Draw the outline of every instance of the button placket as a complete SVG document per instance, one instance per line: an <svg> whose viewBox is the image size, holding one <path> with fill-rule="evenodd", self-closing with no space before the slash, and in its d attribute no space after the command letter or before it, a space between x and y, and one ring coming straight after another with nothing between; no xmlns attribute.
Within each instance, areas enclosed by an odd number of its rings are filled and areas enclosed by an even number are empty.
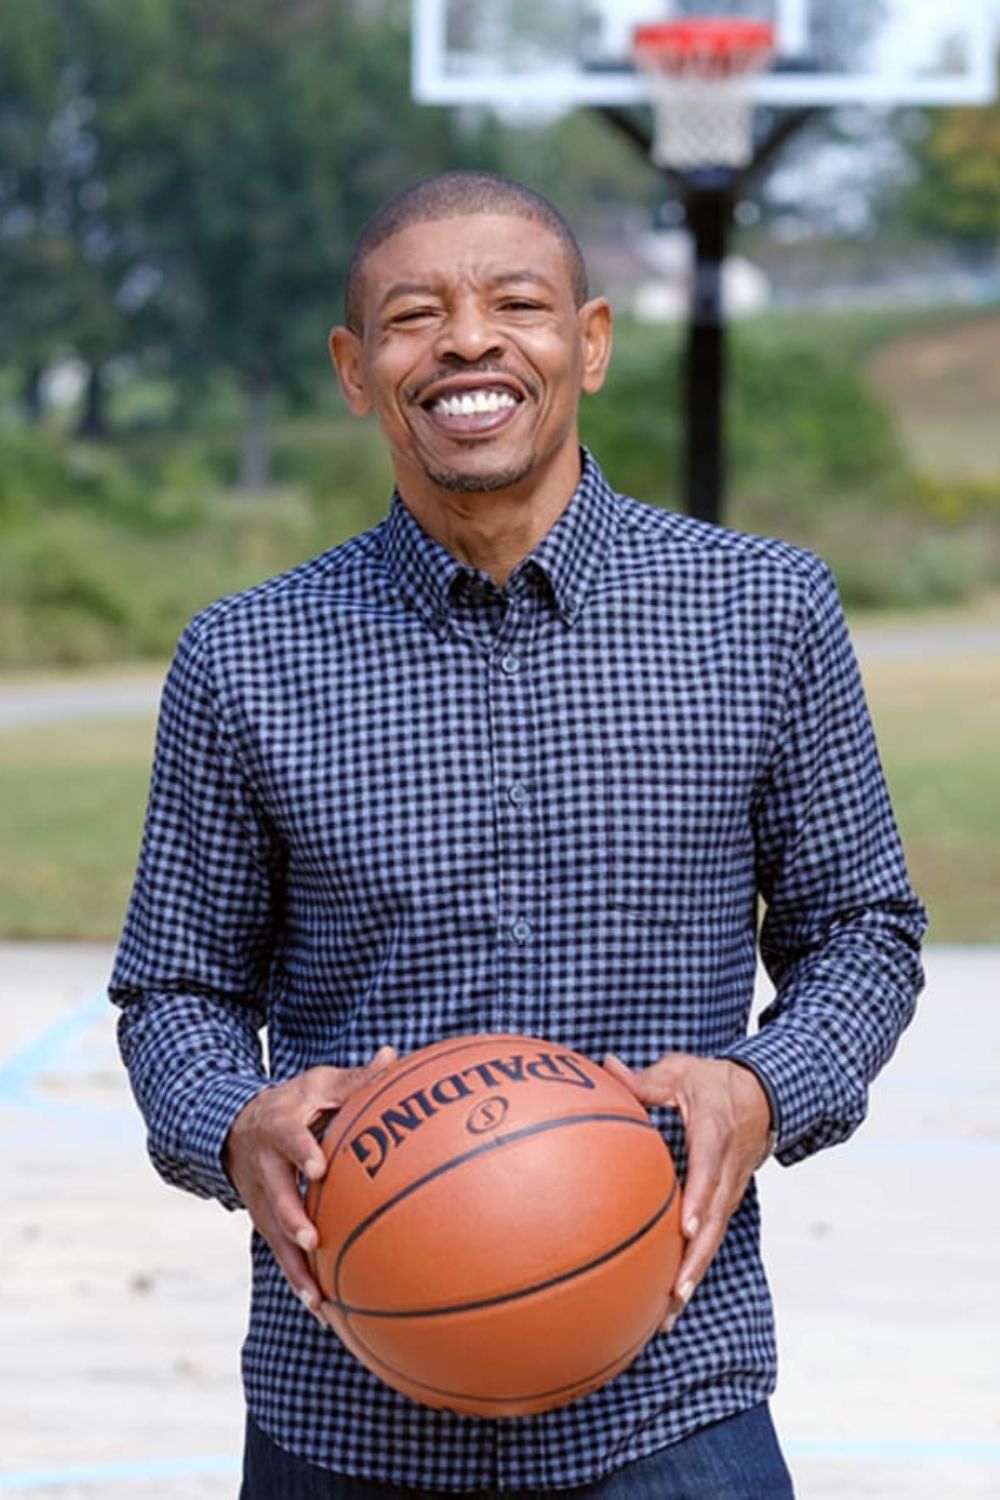
<svg viewBox="0 0 1000 1500"><path fill-rule="evenodd" d="M536 820L533 815L534 699L530 646L538 600L519 597L512 599L497 648L491 714L499 863L498 940L502 994L496 998L494 1023L498 1029L524 1030L528 1020L522 1006L538 981L531 976L538 961L540 902Z"/></svg>

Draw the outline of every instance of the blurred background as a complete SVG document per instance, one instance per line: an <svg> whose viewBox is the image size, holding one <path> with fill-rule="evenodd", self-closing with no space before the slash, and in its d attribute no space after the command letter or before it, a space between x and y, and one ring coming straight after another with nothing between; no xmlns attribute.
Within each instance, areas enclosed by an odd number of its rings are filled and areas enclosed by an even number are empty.
<svg viewBox="0 0 1000 1500"><path fill-rule="evenodd" d="M326 353L353 234L384 196L415 177L450 167L485 167L516 175L556 200L582 235L596 288L613 298L619 335L610 387L584 410L585 434L618 487L658 504L679 506L679 359L691 256L668 182L594 109L564 113L425 107L410 97L409 7L404 0L243 0L239 6L188 0L6 0L0 11L0 685L7 708L0 712L0 936L110 938L118 929L135 858L149 758L152 696L121 722L122 676L156 683L187 617L212 598L255 582L371 524L386 508L390 474L375 430L342 409ZM931 904L937 941L1000 939L1000 420L1000 105L972 108L819 110L741 200L725 285L730 316L726 522L814 547L833 565L862 646L872 700L916 882ZM62 715L26 688L113 679L119 692L70 695Z"/></svg>

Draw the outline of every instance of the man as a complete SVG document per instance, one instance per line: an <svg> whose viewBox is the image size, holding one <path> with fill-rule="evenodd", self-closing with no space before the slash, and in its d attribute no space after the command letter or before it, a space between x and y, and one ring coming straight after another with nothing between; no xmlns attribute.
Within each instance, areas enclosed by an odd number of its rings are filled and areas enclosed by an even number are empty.
<svg viewBox="0 0 1000 1500"><path fill-rule="evenodd" d="M867 1085L892 1051L920 987L921 909L907 881L857 675L831 578L817 559L782 544L711 528L617 495L578 442L578 400L601 389L612 343L608 303L590 296L577 243L556 209L520 185L483 174L446 174L404 191L364 228L350 270L346 320L330 344L349 409L378 417L397 486L389 516L369 533L247 594L212 605L187 629L167 683L141 865L113 980L124 1056L149 1125L152 1157L167 1180L248 1210L255 1226L253 1307L243 1366L249 1408L244 1498L568 1492L582 1499L780 1500L792 1491L767 1413L776 1357L752 1173L772 1148L786 1165L849 1135L865 1114ZM356 1363L327 1328L306 1255L314 1240L297 1184L324 1171L310 1125L391 1058L445 1036L486 1030L536 1033L602 1059L654 1110L684 1177L684 1253L665 1329L626 1372L587 1399L541 1416L494 1423L424 1408L391 1391ZM757 896L767 903L759 944L778 991L757 1034L746 1035L755 968ZM257 1028L267 1023L270 1075L262 1067Z"/></svg>

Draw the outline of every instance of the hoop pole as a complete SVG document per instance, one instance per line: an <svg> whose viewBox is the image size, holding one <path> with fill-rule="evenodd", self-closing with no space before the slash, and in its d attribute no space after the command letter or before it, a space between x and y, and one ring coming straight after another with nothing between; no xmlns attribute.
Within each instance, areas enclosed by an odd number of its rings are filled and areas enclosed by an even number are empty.
<svg viewBox="0 0 1000 1500"><path fill-rule="evenodd" d="M682 460L682 480L686 512L695 518L714 523L721 523L725 482L724 394L726 382L726 337L723 295L723 272L732 221L733 200L730 187L712 182L703 186L689 181L684 198L687 225L693 240L694 280L684 356L685 439Z"/></svg>

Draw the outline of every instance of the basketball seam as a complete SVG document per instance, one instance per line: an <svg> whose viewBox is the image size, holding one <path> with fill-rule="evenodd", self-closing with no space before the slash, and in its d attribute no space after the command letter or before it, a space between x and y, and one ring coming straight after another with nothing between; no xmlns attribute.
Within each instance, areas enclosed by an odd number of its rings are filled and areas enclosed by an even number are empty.
<svg viewBox="0 0 1000 1500"><path fill-rule="evenodd" d="M351 1246L380 1218L399 1203L431 1182L471 1160L514 1142L558 1128L597 1121L626 1124L653 1131L660 1139L657 1129L648 1118L642 1120L636 1116L599 1112L558 1117L490 1138L477 1146L436 1166L378 1205L367 1217L355 1225L339 1249L333 1272L333 1300L340 1304L340 1277L343 1260Z"/></svg>
<svg viewBox="0 0 1000 1500"><path fill-rule="evenodd" d="M676 1181L668 1196L651 1217L625 1238L591 1260L538 1282L495 1295L447 1305L416 1309L409 1308L398 1310L358 1307L342 1301L338 1298L330 1299L345 1316L361 1316L387 1320L425 1318L433 1318L482 1310L531 1296L574 1279L609 1262L639 1242L656 1226L669 1211L677 1195Z"/></svg>
<svg viewBox="0 0 1000 1500"><path fill-rule="evenodd" d="M608 1378L608 1372L616 1373L624 1369L641 1351L662 1324L662 1316L658 1316L640 1338L613 1359L582 1379L541 1391L493 1396L438 1387L414 1377L407 1371L392 1364L373 1350L357 1329L351 1326L351 1336L365 1349L366 1357L392 1375L429 1394L446 1398L464 1399L495 1406L511 1403L532 1403L536 1401L551 1401L556 1398L579 1399L598 1387Z"/></svg>

